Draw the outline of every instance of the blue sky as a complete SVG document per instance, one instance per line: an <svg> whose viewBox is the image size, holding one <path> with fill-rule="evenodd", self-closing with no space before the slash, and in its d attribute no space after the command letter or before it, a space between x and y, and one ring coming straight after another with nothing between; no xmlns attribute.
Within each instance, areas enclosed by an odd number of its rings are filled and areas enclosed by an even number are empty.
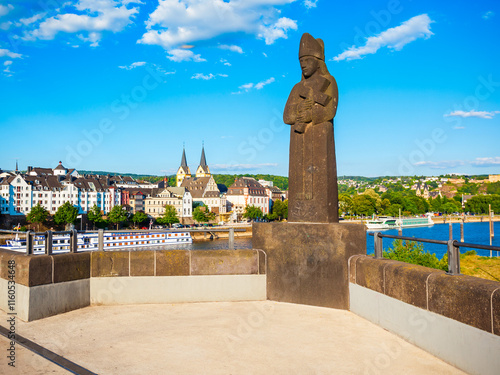
<svg viewBox="0 0 500 375"><path fill-rule="evenodd" d="M339 175L436 175L448 173L484 174L500 172L500 47L500 7L498 1L413 1L405 0L344 2L321 0L165 0L159 1L107 0L58 0L8 1L0 1L0 168L13 169L17 158L21 169L31 166L55 167L60 160L68 168L163 175L175 173L180 163L183 143L192 172L197 168L203 141L209 166L214 173L253 173L288 174L289 127L282 122L282 112L291 88L300 78L297 47L301 36L305 31L325 41L327 66L339 85L339 106L334 126Z"/></svg>

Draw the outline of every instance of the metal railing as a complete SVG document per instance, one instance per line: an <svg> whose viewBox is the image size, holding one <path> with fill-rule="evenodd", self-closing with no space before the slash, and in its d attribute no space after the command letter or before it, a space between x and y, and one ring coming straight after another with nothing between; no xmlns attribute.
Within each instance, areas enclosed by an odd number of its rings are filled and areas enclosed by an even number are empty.
<svg viewBox="0 0 500 375"><path fill-rule="evenodd" d="M27 232L23 232L10 230L0 230L0 233L22 235L24 235L26 240L26 254L30 255L34 254L34 247L35 237L44 237L44 254L49 255L53 255L53 235L70 235L69 250L70 253L78 253L78 233L84 234L87 233L97 233L98 241L98 251L104 251L104 233L150 233L159 232L178 233L182 232L197 233L207 233L228 232L228 250L235 250L235 232L245 232L247 229L239 228L218 228L208 227L204 228L200 228L190 229L186 228L172 229L131 230L109 230L105 231L101 229L93 231L79 231L75 230L67 231L56 231L36 232L28 230ZM162 246L162 244L151 244L151 246Z"/></svg>
<svg viewBox="0 0 500 375"><path fill-rule="evenodd" d="M447 245L448 265L448 270L447 274L452 275L460 275L460 248L468 248L495 251L500 251L500 247L461 242L451 239L446 241L442 240L436 240L404 236L383 234L379 232L369 233L369 235L374 236L374 257L378 259L383 259L383 238L389 238L396 239L419 242L436 244Z"/></svg>

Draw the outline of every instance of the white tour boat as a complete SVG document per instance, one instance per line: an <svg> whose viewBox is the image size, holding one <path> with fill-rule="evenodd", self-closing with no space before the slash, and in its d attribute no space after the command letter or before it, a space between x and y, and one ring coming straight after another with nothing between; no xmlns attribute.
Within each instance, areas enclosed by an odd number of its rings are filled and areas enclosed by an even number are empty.
<svg viewBox="0 0 500 375"><path fill-rule="evenodd" d="M179 244L187 244L192 243L192 238L189 232L112 232L103 234L103 251L109 250L133 248ZM94 251L98 250L98 233L91 233L85 234L79 233L77 241L78 251ZM57 235L53 235L52 252L57 253L69 252L70 248L70 235ZM15 251L26 252L26 239L20 239L17 233L16 238L12 240L7 240L5 245L0 247L2 249ZM45 236L35 236L33 240L33 254L41 254L45 252Z"/></svg>
<svg viewBox="0 0 500 375"><path fill-rule="evenodd" d="M393 229L405 228L418 227L425 227L435 225L431 217L433 215L427 213L425 217L413 218L401 218L397 219L390 217L379 217L376 219L374 218L366 223L365 224L368 231L386 230Z"/></svg>

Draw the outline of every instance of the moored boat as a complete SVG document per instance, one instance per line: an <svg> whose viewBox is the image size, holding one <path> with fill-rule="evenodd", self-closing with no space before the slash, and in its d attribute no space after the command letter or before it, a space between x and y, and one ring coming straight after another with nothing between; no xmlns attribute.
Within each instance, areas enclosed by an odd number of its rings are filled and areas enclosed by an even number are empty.
<svg viewBox="0 0 500 375"><path fill-rule="evenodd" d="M110 250L145 247L178 244L192 243L192 238L189 232L112 232L103 234L103 250ZM96 251L99 247L99 239L97 233L79 233L77 240L78 251ZM54 235L52 241L52 253L64 253L70 250L70 235ZM0 247L2 249L22 252L26 252L26 239L20 239L17 233L16 238L11 240L7 240L5 245ZM33 254L40 254L45 252L45 236L34 236L33 241Z"/></svg>
<svg viewBox="0 0 500 375"><path fill-rule="evenodd" d="M431 217L431 214L426 214L426 217L404 218L400 218L398 219L390 217L381 217L375 218L365 223L368 231L373 231L395 229L404 228L419 227L430 226L435 225Z"/></svg>

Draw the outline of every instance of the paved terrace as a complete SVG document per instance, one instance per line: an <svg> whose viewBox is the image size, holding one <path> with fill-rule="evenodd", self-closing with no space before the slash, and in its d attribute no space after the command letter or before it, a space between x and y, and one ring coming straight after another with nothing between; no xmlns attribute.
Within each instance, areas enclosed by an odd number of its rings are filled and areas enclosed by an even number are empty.
<svg viewBox="0 0 500 375"><path fill-rule="evenodd" d="M463 372L349 311L269 301L252 302L223 302L106 306L92 306L28 323L17 320L16 333L93 372L101 374L313 374L406 374L464 374ZM7 366L5 355L0 357L0 374L68 374L66 370L17 344L15 369ZM6 353L8 343L6 337L0 336L0 352ZM1 325L6 326L7 314L0 312Z"/></svg>

